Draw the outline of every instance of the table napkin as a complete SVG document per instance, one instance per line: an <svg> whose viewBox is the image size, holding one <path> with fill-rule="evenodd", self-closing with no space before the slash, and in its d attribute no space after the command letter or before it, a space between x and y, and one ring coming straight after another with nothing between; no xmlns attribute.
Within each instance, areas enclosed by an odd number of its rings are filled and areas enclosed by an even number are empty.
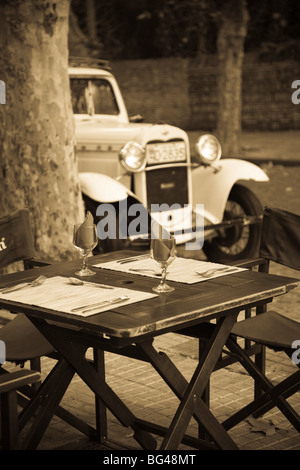
<svg viewBox="0 0 300 470"><path fill-rule="evenodd" d="M166 261L169 259L170 251L170 240L168 239L164 240L162 239L158 239L156 244L154 245L153 254L156 259L160 261Z"/></svg>
<svg viewBox="0 0 300 470"><path fill-rule="evenodd" d="M103 288L96 283L90 282L86 282L82 285L75 285L71 284L67 277L56 276L48 279L42 285L34 287L26 287L16 291L6 294L0 294L0 298L31 305L42 307L49 309L74 315L87 316L114 309L120 306L130 304L152 298L157 296L156 294L119 287L113 287L110 289ZM72 309L96 303L100 303L111 299L117 298L122 296L128 296L127 300L118 304L111 305L103 305L85 313L81 311L72 312Z"/></svg>
<svg viewBox="0 0 300 470"><path fill-rule="evenodd" d="M169 265L167 273L167 280L191 284L200 282L234 273L240 272L246 269L222 264L179 257L176 257L174 261ZM161 274L161 271L155 262L151 259L150 256L139 259L139 257L133 257L132 261L122 263L122 259L109 262L95 264L94 266L99 268L115 270L128 273L158 278L157 277ZM211 275L207 276L204 274L210 270L215 270ZM203 272L203 278L201 275Z"/></svg>
<svg viewBox="0 0 300 470"><path fill-rule="evenodd" d="M83 223L81 224L76 233L76 245L82 248L84 248L88 249L93 245L94 241L94 234L91 228L94 224L94 220L92 214L88 211L86 215L86 217Z"/></svg>

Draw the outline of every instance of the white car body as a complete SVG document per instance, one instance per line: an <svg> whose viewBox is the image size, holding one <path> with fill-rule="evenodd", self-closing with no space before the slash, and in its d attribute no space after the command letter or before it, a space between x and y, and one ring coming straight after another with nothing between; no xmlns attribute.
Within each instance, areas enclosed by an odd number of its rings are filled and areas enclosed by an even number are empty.
<svg viewBox="0 0 300 470"><path fill-rule="evenodd" d="M266 174L258 167L245 161L229 159L220 160L216 163L202 165L191 161L190 149L188 135L184 130L171 125L134 122L129 118L120 89L113 74L108 69L77 66L69 69L75 124L76 148L82 193L98 203L116 203L130 196L145 206L150 212L152 204L177 204L181 207L161 212L159 221L169 229L170 225L177 235L177 243L181 243L193 237L193 232L179 233L192 227L195 206L204 204L204 217L210 223L221 223L227 199L231 189L238 180L252 179L258 181L268 181ZM145 166L139 171L126 171L120 160L120 151L127 142L136 142L145 150ZM157 218L158 214L151 212L152 217Z"/></svg>

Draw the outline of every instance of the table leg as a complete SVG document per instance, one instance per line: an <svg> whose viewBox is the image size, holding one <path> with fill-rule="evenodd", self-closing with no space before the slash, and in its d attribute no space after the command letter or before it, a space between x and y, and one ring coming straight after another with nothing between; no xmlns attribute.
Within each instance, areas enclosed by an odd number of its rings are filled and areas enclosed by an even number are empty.
<svg viewBox="0 0 300 470"><path fill-rule="evenodd" d="M102 401L95 395L96 419L96 428L97 436L98 440L102 443L107 439L107 412L106 407ZM94 362L95 368L100 375L105 379L105 365L104 354L105 354L103 350L95 349L94 347L93 351L94 357Z"/></svg>
<svg viewBox="0 0 300 470"><path fill-rule="evenodd" d="M134 415L108 385L93 365L88 362L85 358L85 353L79 345L72 340L72 333L61 332L49 325L39 325L39 328L42 333L53 345L71 366L74 370L95 394L116 417L124 426L133 428L134 434L134 438L140 444L142 448L152 450L156 448L156 441L151 434L143 430L140 426Z"/></svg>
<svg viewBox="0 0 300 470"><path fill-rule="evenodd" d="M74 375L74 371L65 360L60 360L46 379L41 386L34 399L30 403L28 407L21 413L20 422L20 426L22 423L22 419L27 420L26 414L30 414L40 405L40 410L35 418L31 427L22 444L22 448L28 450L36 449L56 410Z"/></svg>
<svg viewBox="0 0 300 470"><path fill-rule="evenodd" d="M19 433L26 426L27 422L31 419L35 412L41 404L45 396L44 388L44 384L43 382L35 392L31 386L22 387L21 394L18 394L18 403L23 408L18 418L18 423ZM59 405L55 411L55 415L87 436L88 437L93 440L99 440L99 435L94 428L64 408ZM51 375L51 371L46 379L45 385Z"/></svg>
<svg viewBox="0 0 300 470"><path fill-rule="evenodd" d="M236 319L236 315L229 315L224 317L218 323L204 353L199 359L199 363L189 384L177 368L165 354L158 353L152 345L151 341L140 343L137 345L146 355L153 366L181 401L170 427L166 435L162 444L161 449L176 449L181 441L187 427L193 415L198 422L202 424L218 447L222 449L237 449L236 445L224 429L201 399L202 394L204 390L224 345L231 331L233 325Z"/></svg>

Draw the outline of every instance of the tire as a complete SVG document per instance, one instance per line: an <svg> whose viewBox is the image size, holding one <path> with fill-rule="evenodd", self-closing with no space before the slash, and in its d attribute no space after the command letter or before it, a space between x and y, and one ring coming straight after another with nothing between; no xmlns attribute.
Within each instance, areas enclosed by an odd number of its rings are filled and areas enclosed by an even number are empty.
<svg viewBox="0 0 300 470"><path fill-rule="evenodd" d="M258 255L261 227L259 223L242 226L235 226L225 229L220 230L217 236L211 240L204 243L203 250L209 260L217 262L230 263L243 259L252 258ZM231 191L225 208L223 220L231 220L238 217L249 216L254 216L261 215L263 211L262 205L253 192L243 185L235 184Z"/></svg>

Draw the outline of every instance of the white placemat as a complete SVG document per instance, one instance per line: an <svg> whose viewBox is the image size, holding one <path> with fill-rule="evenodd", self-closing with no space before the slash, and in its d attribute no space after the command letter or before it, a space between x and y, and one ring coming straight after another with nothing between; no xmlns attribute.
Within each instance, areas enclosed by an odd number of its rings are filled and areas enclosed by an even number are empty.
<svg viewBox="0 0 300 470"><path fill-rule="evenodd" d="M200 282L238 272L244 271L246 269L222 264L196 260L187 258L178 257L169 265L167 273L167 280L191 284ZM131 260L127 259L95 264L94 266L98 268L108 269L140 275L159 278L161 271L159 266L147 254L146 256L134 257Z"/></svg>
<svg viewBox="0 0 300 470"><path fill-rule="evenodd" d="M138 302L158 296L156 294L119 287L104 288L95 283L87 281L82 285L72 285L67 277L56 276L48 279L41 285L33 287L28 286L16 291L10 293L4 294L0 292L0 298L31 305L42 307L61 312L82 316L89 316L121 306ZM84 308L86 305L91 307Z"/></svg>

